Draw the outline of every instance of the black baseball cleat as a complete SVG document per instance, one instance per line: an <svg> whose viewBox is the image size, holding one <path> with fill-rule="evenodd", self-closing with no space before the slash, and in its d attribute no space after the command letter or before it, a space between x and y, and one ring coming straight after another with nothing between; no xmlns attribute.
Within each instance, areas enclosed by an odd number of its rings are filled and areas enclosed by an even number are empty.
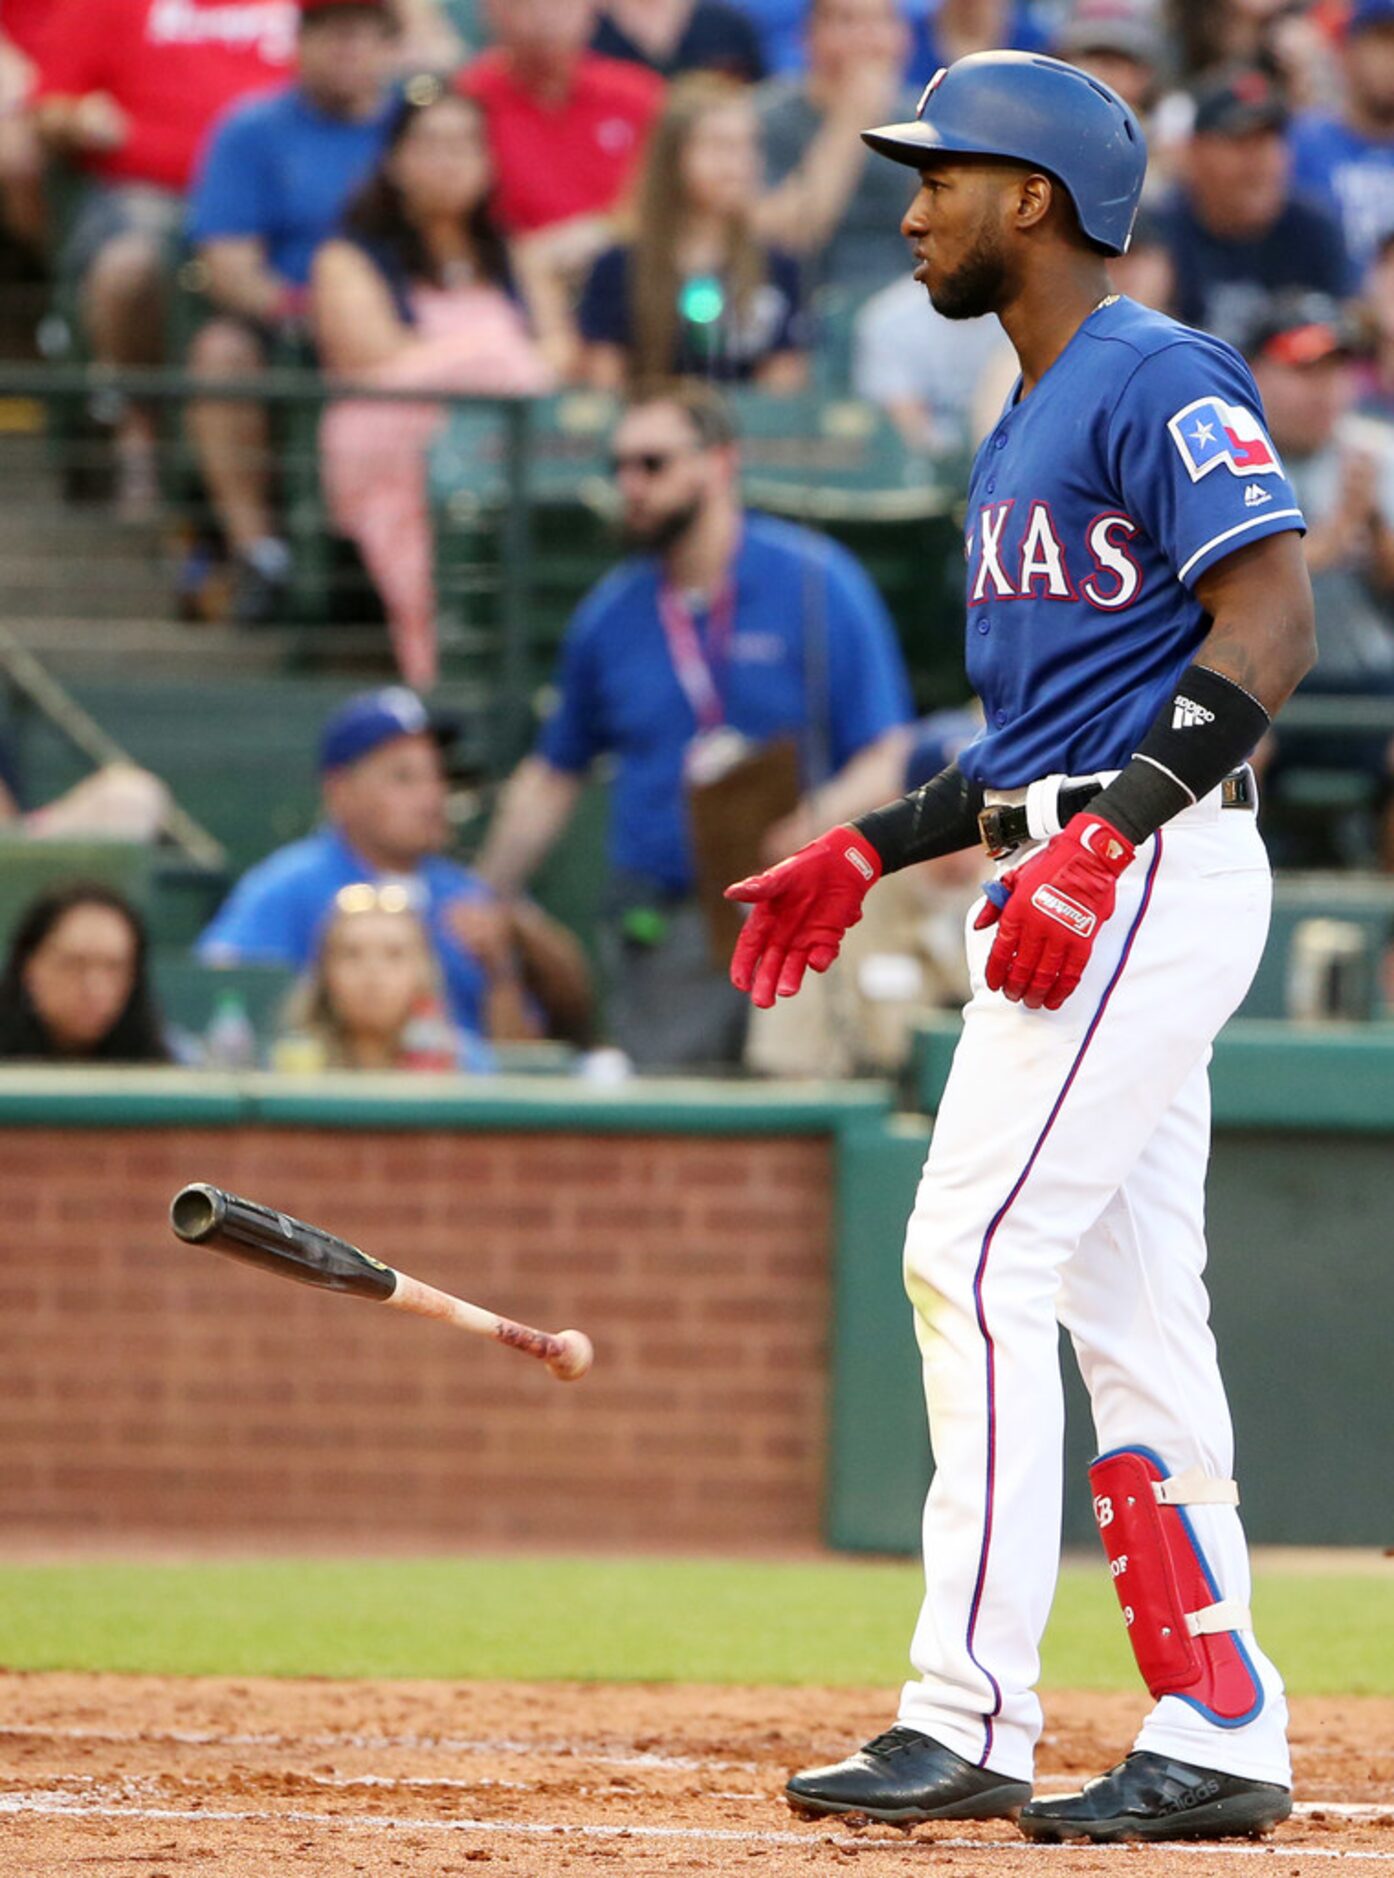
<svg viewBox="0 0 1394 1878"><path fill-rule="evenodd" d="M1088 1782L1080 1793L1033 1801L1022 1810L1018 1824L1026 1837L1041 1841L1088 1840L1096 1842L1251 1836L1266 1832L1291 1815L1292 1802L1289 1788L1199 1767L1145 1751L1135 1751L1109 1772Z"/></svg>
<svg viewBox="0 0 1394 1878"><path fill-rule="evenodd" d="M980 1768L930 1737L898 1724L840 1763L799 1772L790 1778L784 1794L793 1811L809 1817L854 1813L879 1822L903 1825L937 1819L992 1819L1013 1817L1032 1794L1030 1785Z"/></svg>

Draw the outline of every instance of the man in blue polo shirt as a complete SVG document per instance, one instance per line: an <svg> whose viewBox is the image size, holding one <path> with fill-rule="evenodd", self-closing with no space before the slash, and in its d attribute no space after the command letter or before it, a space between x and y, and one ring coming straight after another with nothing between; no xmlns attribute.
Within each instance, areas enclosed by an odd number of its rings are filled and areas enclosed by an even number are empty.
<svg viewBox="0 0 1394 1878"><path fill-rule="evenodd" d="M453 734L453 725L431 718L417 695L401 687L355 696L330 718L321 735L320 758L326 820L314 833L273 853L245 875L196 944L198 956L210 964L277 963L303 969L314 957L324 920L341 888L357 882L396 882L408 887L431 936L454 1020L475 1035L502 1037L536 1035L543 1025L561 1032L583 1028L589 991L586 968L575 942L532 906L506 907L478 876L445 856L447 783L440 745Z"/></svg>
<svg viewBox="0 0 1394 1878"><path fill-rule="evenodd" d="M215 312L194 338L188 365L196 375L222 381L252 379L264 368L277 336L298 331L306 315L311 261L318 246L334 231L349 195L373 168L384 145L390 110L386 94L395 25L387 0L301 0L296 83L240 102L215 127L205 150L191 201L188 232L206 274L206 290ZM257 624L274 618L289 574L289 554L275 520L270 491L270 435L266 412L258 405L211 400L189 406L189 426L209 496L235 563L233 613L240 624Z"/></svg>
<svg viewBox="0 0 1394 1878"><path fill-rule="evenodd" d="M788 738L797 748L803 790L828 790L848 763L898 731L911 717L908 684L891 621L870 580L849 552L814 532L740 508L738 451L729 407L709 386L691 385L636 402L616 427L613 456L626 537L641 553L623 562L585 598L568 628L559 675L560 699L535 748L508 784L479 864L481 872L504 894L518 890L565 828L592 766L602 755L613 759L609 833L608 1014L614 1038L643 1068L730 1063L740 1058L747 1016L713 953L699 903L688 798L695 778L734 741L754 752Z"/></svg>

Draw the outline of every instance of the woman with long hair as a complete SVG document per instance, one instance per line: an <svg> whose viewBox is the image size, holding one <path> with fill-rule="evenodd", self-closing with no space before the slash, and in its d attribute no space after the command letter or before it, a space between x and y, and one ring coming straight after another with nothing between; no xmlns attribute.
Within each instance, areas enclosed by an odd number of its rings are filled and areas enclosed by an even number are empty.
<svg viewBox="0 0 1394 1878"><path fill-rule="evenodd" d="M82 1063L164 1063L172 1060L147 977L148 937L139 913L116 891L99 883L80 882L49 889L31 902L14 932L0 985L0 1059Z"/></svg>
<svg viewBox="0 0 1394 1878"><path fill-rule="evenodd" d="M497 395L534 395L552 388L554 374L514 291L507 249L490 210L493 175L480 110L432 75L408 81L379 166L346 212L341 235L320 247L312 273L312 314L320 354L328 372L363 385ZM333 520L356 543L386 607L397 663L407 684L425 690L436 678L435 600L425 473L425 453L443 418L439 403L348 399L330 405L321 428L322 473Z"/></svg>
<svg viewBox="0 0 1394 1878"><path fill-rule="evenodd" d="M591 385L608 390L680 376L752 383L774 392L800 391L808 378L798 268L790 256L762 244L753 225L762 174L756 114L746 89L717 75L695 73L673 84L651 139L638 187L630 240L603 253L595 263L580 304L579 325L586 346L582 374Z"/></svg>

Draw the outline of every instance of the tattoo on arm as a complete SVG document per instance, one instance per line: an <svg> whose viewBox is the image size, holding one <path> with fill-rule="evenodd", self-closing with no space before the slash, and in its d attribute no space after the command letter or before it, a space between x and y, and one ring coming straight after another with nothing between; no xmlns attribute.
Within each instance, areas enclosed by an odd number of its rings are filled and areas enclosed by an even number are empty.
<svg viewBox="0 0 1394 1878"><path fill-rule="evenodd" d="M1233 616L1216 620L1195 656L1196 662L1213 670L1243 689L1262 706L1271 719L1277 714L1308 668L1308 661L1301 649L1304 637L1296 623L1282 617L1261 623Z"/></svg>

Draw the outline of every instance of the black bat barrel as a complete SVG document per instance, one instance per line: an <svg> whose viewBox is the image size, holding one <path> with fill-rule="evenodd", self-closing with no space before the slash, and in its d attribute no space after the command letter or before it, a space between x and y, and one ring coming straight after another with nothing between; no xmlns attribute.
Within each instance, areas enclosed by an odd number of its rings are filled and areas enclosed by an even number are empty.
<svg viewBox="0 0 1394 1878"><path fill-rule="evenodd" d="M281 1212L204 1183L185 1186L170 1203L170 1222L175 1235L186 1242L206 1246L282 1277L327 1290L348 1293L380 1301L391 1296L397 1279L393 1271L346 1241L326 1231Z"/></svg>

